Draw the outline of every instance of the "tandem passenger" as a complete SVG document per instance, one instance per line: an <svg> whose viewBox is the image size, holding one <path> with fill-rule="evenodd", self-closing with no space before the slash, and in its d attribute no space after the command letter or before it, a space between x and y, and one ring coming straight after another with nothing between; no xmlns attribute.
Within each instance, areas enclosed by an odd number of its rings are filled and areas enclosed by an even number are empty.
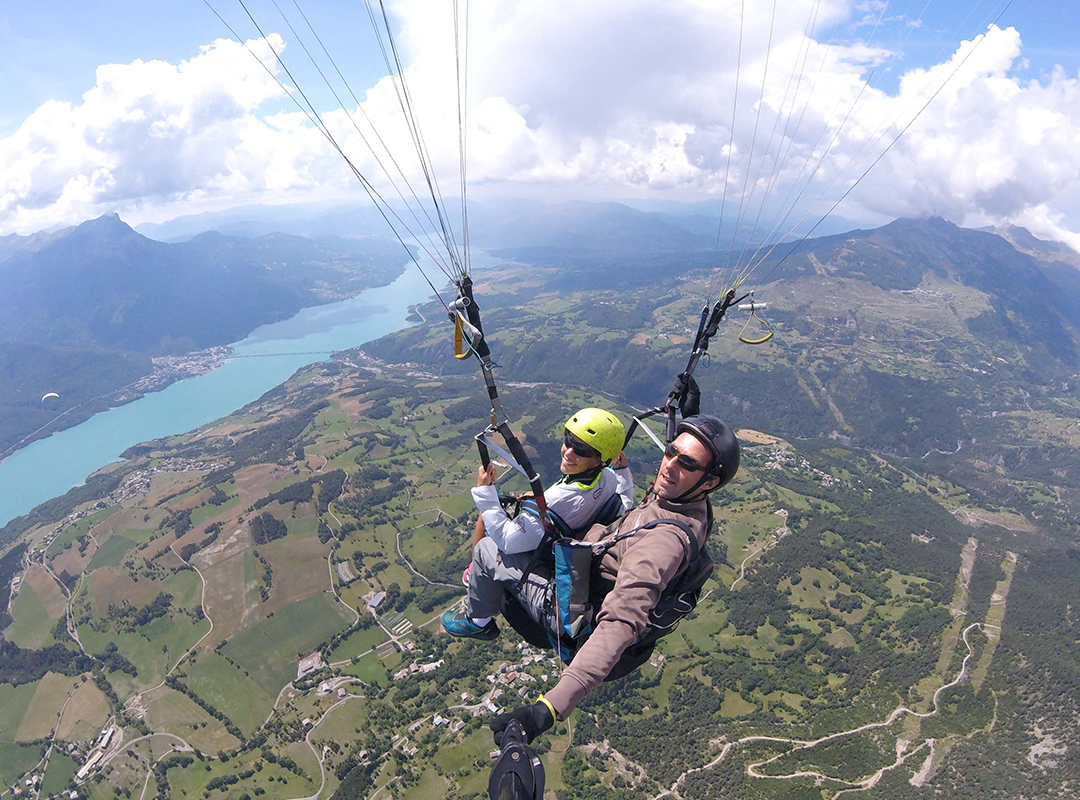
<svg viewBox="0 0 1080 800"><path fill-rule="evenodd" d="M572 415L565 423L560 464L562 478L544 492L550 520L560 534L578 538L596 522L610 523L633 507L633 479L622 450L625 434L623 423L613 414L598 408L585 408ZM495 465L478 468L476 487L470 491L480 515L474 540L473 559L463 575L464 584L470 587L469 598L473 596L471 585L480 563L485 574L502 583L511 584L519 580L545 536L545 528L534 501L527 497L515 503L518 511L508 513L495 485ZM451 635L492 640L500 633L491 613L475 613L468 609L465 614L447 612L442 618L443 628Z"/></svg>

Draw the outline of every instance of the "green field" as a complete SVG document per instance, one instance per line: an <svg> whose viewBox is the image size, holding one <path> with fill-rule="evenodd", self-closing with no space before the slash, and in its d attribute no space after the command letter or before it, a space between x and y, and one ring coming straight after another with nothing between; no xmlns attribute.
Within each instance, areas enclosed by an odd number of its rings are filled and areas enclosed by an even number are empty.
<svg viewBox="0 0 1080 800"><path fill-rule="evenodd" d="M779 632L769 621L757 628L753 635L738 635L733 625L729 625L725 630L718 634L718 641L725 647L736 645L746 650L753 658L768 660L796 647L798 643L797 637L795 645L783 645L778 642Z"/></svg>
<svg viewBox="0 0 1080 800"><path fill-rule="evenodd" d="M737 566L754 551L763 545L774 530L781 525L783 521L770 513L766 515L741 515L737 518L725 522L719 527L719 532L728 549L728 558Z"/></svg>
<svg viewBox="0 0 1080 800"><path fill-rule="evenodd" d="M93 681L87 680L78 687L64 711L63 718L57 732L57 737L62 740L72 742L84 742L96 737L111 713L106 697Z"/></svg>
<svg viewBox="0 0 1080 800"><path fill-rule="evenodd" d="M385 686L389 683L389 674L387 668L374 652L361 658L357 663L345 666L342 671L347 674L356 676L367 683Z"/></svg>
<svg viewBox="0 0 1080 800"><path fill-rule="evenodd" d="M88 572L101 567L110 566L118 566L123 560L126 553L137 545L138 541L116 533L111 537L99 548L95 551L87 567Z"/></svg>
<svg viewBox="0 0 1080 800"><path fill-rule="evenodd" d="M153 730L171 733L184 739L200 751L213 752L232 749L240 744L237 738L227 732L222 722L212 717L189 697L168 687L162 687L145 696L148 709L147 719Z"/></svg>
<svg viewBox="0 0 1080 800"><path fill-rule="evenodd" d="M17 687L6 684L0 684L0 742L11 742L15 740L18 729L37 689L37 683L28 683Z"/></svg>
<svg viewBox="0 0 1080 800"><path fill-rule="evenodd" d="M150 598L159 591L173 595L172 607L169 613L131 631L118 631L110 627L101 632L88 625L80 625L79 636L90 653L102 653L110 642L114 642L122 655L134 664L138 672L137 677L121 673L111 673L110 679L122 699L134 692L154 686L163 679L168 668L172 666L180 656L206 633L211 624L205 618L196 623L183 610L192 610L200 604L201 582L197 574L190 570L183 570L170 575L151 588Z"/></svg>
<svg viewBox="0 0 1080 800"><path fill-rule="evenodd" d="M296 676L296 662L298 654L304 654L352 621L347 611L330 594L322 593L293 604L276 613L272 618L266 619L246 628L230 638L223 651L230 658L243 666L263 689L273 696Z"/></svg>
<svg viewBox="0 0 1080 800"><path fill-rule="evenodd" d="M69 786L73 780L77 769L75 761L65 753L54 751L50 756L47 770L41 784L40 797L47 797L58 794Z"/></svg>
<svg viewBox="0 0 1080 800"><path fill-rule="evenodd" d="M14 621L3 632L4 637L23 648L30 649L41 649L56 642L51 632L59 617L51 616L47 607L33 586L25 581L11 605L11 611ZM59 587L55 587L56 594L60 593Z"/></svg>
<svg viewBox="0 0 1080 800"><path fill-rule="evenodd" d="M409 788L401 797L405 800L427 800L445 796L449 783L433 769L429 768L422 775L419 782Z"/></svg>
<svg viewBox="0 0 1080 800"><path fill-rule="evenodd" d="M94 653L101 653L110 642L114 642L122 655L131 661L139 672L135 677L119 672L110 672L108 677L122 700L131 694L155 686L164 679L167 669L173 665L180 656L209 630L210 623L204 619L194 626L188 616L175 614L156 619L132 633L122 633L111 630L99 633L86 626L80 627L80 636L87 650Z"/></svg>
<svg viewBox="0 0 1080 800"><path fill-rule="evenodd" d="M213 792L210 796L216 800L237 800L244 795L254 795L257 788L263 789L269 798L310 796L318 787L318 782L297 776L276 764L264 762L257 751L232 759L227 764L216 761L196 762L187 768L170 770L168 774L173 797L201 798L205 786L216 777L236 774L258 762L262 763L263 769L246 779Z"/></svg>
<svg viewBox="0 0 1080 800"><path fill-rule="evenodd" d="M318 728L318 737L333 741L344 742L355 737L358 732L364 732L368 716L368 701L364 699L350 699L323 718ZM363 692L363 687L353 685L347 688L349 692L355 694ZM338 698L334 697L335 703Z"/></svg>
<svg viewBox="0 0 1080 800"><path fill-rule="evenodd" d="M116 505L95 512L78 521L75 525L68 527L53 540L47 550L47 556L51 558L58 554L63 549L65 544L73 542L79 537L89 531L92 526L105 519L117 510Z"/></svg>
<svg viewBox="0 0 1080 800"><path fill-rule="evenodd" d="M339 661L353 658L373 648L387 638L381 627L373 626L367 629L355 631L338 644L331 654L331 661Z"/></svg>
<svg viewBox="0 0 1080 800"><path fill-rule="evenodd" d="M695 612L679 624L678 633L690 640L692 644L703 650L707 650L715 646L714 636L725 628L727 613L722 608L719 603L711 602L711 599L699 604ZM724 591L713 582L708 582L704 591L713 590Z"/></svg>
<svg viewBox="0 0 1080 800"><path fill-rule="evenodd" d="M185 675L182 679L187 686L213 707L225 714L246 736L255 732L266 718L273 706L274 696L216 652L205 651L198 654L194 664L188 664L185 668Z"/></svg>
<svg viewBox="0 0 1080 800"><path fill-rule="evenodd" d="M165 580L162 585L163 590L173 595L173 606L186 609L192 609L201 604L202 583L197 573L191 570L183 570L172 575Z"/></svg>
<svg viewBox="0 0 1080 800"><path fill-rule="evenodd" d="M744 699L740 694L729 689L725 691L725 696L720 708L721 715L725 717L736 717L750 714L757 710L757 705Z"/></svg>
<svg viewBox="0 0 1080 800"><path fill-rule="evenodd" d="M493 748L491 732L483 726L470 733L463 741L441 745L433 760L447 775L453 775L464 767L470 767L477 759L486 762L490 759L488 755ZM484 770L476 771L460 779L462 792L486 792L488 776Z"/></svg>
<svg viewBox="0 0 1080 800"><path fill-rule="evenodd" d="M204 525L208 519L222 514L238 505L239 501L239 495L231 494L228 500L219 505L207 504L196 508L192 510L191 518L192 526L197 529Z"/></svg>
<svg viewBox="0 0 1080 800"><path fill-rule="evenodd" d="M37 764L44 752L44 746L39 744L29 745L15 743L8 740L0 740L0 787L6 788Z"/></svg>

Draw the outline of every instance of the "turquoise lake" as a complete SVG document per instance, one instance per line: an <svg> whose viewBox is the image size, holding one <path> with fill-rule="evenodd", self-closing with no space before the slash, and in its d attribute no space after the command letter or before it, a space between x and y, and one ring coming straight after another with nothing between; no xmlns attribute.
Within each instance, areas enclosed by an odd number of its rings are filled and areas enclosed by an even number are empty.
<svg viewBox="0 0 1080 800"><path fill-rule="evenodd" d="M432 299L432 292L417 266L410 263L405 272L389 285L369 290L349 300L303 309L290 319L261 327L233 346L236 355L287 353L298 354L260 358L236 358L210 373L178 382L131 403L103 412L76 426L57 433L17 451L0 464L0 526L84 482L87 476L117 459L129 447L151 439L185 432L221 418L254 400L305 365L329 358L328 354L307 355L303 352L352 349L407 326L408 307ZM472 265L479 270L496 262L482 252L473 252ZM441 272L421 258L425 270L438 287L443 282Z"/></svg>

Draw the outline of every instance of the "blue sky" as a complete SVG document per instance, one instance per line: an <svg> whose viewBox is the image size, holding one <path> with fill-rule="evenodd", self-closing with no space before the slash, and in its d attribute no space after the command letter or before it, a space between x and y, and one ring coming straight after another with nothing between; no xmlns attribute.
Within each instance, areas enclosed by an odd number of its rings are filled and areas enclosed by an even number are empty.
<svg viewBox="0 0 1080 800"><path fill-rule="evenodd" d="M755 185L744 177L768 173L784 151L751 140L798 115L782 107L788 65L795 65L807 18L819 14L801 95L807 100L806 126L790 135L790 150L816 164L815 142L830 142L845 108L853 109L808 192L826 203L900 128L958 62L949 63L961 41L975 38L1005 1L783 0L774 20L768 0L747 3L736 131L729 126L740 3L693 0L471 0L470 191L554 198L707 200ZM322 142L288 113L296 109L237 47L202 48L229 34L201 0L89 0L77 3L42 2L0 4L0 78L6 90L0 108L0 182L17 188L0 196L0 233L31 230L117 209L128 218L151 220L239 203L329 200L354 190ZM1080 229L1080 157L1071 157L1080 123L1078 89L1080 12L1076 3L1013 2L969 65L949 79L948 88L851 198L843 215L873 223L899 215L940 214L963 224L1015 222L1064 240ZM452 102L449 0L386 0L423 108L437 163L456 158L456 113ZM387 140L404 139L390 91L361 1L308 1L301 4ZM269 0L253 0L249 5L266 30L280 35L288 62L323 114L335 107ZM256 35L236 0L211 1L247 37ZM761 125L753 125L767 51L771 53L771 85ZM105 64L119 65L99 85L96 70ZM378 172L370 156L358 151L356 162ZM292 0L278 1L300 26ZM349 138L350 121L342 116L338 135ZM730 144L734 173L722 169ZM937 69L924 81L916 68ZM164 62L164 72L138 62Z"/></svg>
<svg viewBox="0 0 1080 800"><path fill-rule="evenodd" d="M228 33L201 0L87 0L82 2L44 0L26 3L0 3L0 84L6 88L0 110L0 137L9 133L36 107L49 99L75 101L93 85L94 72L99 64L161 59L174 63L197 54L199 47ZM955 44L956 38L970 37L981 30L983 22L1002 7L1002 3L907 0L890 3L874 40L885 47L899 46L907 34L904 26L887 22L900 14L911 20L922 18L923 25L906 40L904 65L924 64ZM1080 4L1058 0L1017 0L1006 11L1001 24L1018 26L1025 42L1024 55L1032 62L1027 74L1034 78L1059 64L1074 72L1080 68ZM370 85L385 71L378 53L371 46L361 0L306 0L301 6L347 74L359 85ZM254 0L250 5L260 22L275 30L284 30L271 4ZM233 24L247 22L235 0L213 0L213 5ZM868 35L868 25L842 24L835 29L839 40ZM895 89L898 62L887 75L877 75L873 84ZM818 38L829 41L833 32L820 31ZM877 12L870 8L860 16L876 18ZM284 8L292 11L291 0L279 0Z"/></svg>
<svg viewBox="0 0 1080 800"><path fill-rule="evenodd" d="M201 0L93 0L60 2L46 0L22 3L0 2L0 85L6 86L0 109L0 137L12 132L30 112L49 99L75 102L94 84L94 72L100 64L159 59L175 63L198 54L200 46L230 34ZM369 85L384 73L381 58L368 47L356 48L356 28L367 34L368 23L361 0L321 2L301 2L301 7L346 73L360 85ZM245 36L255 34L235 0L213 0L212 5ZM284 29L270 2L255 0L248 5L261 23L274 30ZM291 0L278 0L283 8L292 10Z"/></svg>

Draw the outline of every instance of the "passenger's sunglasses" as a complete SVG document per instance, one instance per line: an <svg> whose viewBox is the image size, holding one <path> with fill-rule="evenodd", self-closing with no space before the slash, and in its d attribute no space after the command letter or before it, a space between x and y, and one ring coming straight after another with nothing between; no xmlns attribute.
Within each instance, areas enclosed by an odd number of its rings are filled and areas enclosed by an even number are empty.
<svg viewBox="0 0 1080 800"><path fill-rule="evenodd" d="M708 468L700 464L693 458L682 453L678 449L673 443L668 443L664 452L666 457L675 459L682 469L689 472L697 472L706 470Z"/></svg>
<svg viewBox="0 0 1080 800"><path fill-rule="evenodd" d="M580 457L587 458L596 458L600 457L600 453L594 448L571 433L567 429L564 433L564 446L571 450Z"/></svg>

